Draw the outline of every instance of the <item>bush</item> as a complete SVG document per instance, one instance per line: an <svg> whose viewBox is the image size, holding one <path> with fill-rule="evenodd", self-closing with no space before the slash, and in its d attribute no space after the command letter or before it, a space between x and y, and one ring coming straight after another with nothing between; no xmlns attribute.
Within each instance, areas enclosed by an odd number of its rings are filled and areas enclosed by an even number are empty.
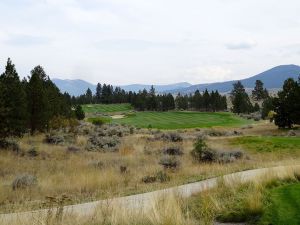
<svg viewBox="0 0 300 225"><path fill-rule="evenodd" d="M179 167L180 165L180 163L176 157L172 156L165 156L160 159L159 164L164 166L165 169L175 169Z"/></svg>
<svg viewBox="0 0 300 225"><path fill-rule="evenodd" d="M101 150L108 151L106 150L112 151L116 151L118 146L120 142L118 138L114 136L112 137L103 137L93 136L89 138L86 148L89 151L97 151Z"/></svg>
<svg viewBox="0 0 300 225"><path fill-rule="evenodd" d="M85 118L85 114L81 106L82 105L77 105L75 108L75 115L78 120L83 120Z"/></svg>
<svg viewBox="0 0 300 225"><path fill-rule="evenodd" d="M174 155L172 156L176 155L180 156L183 155L183 152L180 147L171 147L167 148L163 150L163 154L170 155Z"/></svg>
<svg viewBox="0 0 300 225"><path fill-rule="evenodd" d="M68 152L71 152L75 153L80 151L80 148L79 148L75 146L69 146L67 149Z"/></svg>
<svg viewBox="0 0 300 225"><path fill-rule="evenodd" d="M147 183L152 183L156 182L156 178L157 180L156 176L148 176L150 175L146 176L142 178L142 182Z"/></svg>
<svg viewBox="0 0 300 225"><path fill-rule="evenodd" d="M175 133L161 133L163 134L159 134L155 136L156 141L157 140L161 140L159 139L166 141L177 142L181 142L183 139L179 134Z"/></svg>
<svg viewBox="0 0 300 225"><path fill-rule="evenodd" d="M164 171L160 171L158 172L154 175L149 175L142 178L142 182L147 183L153 183L157 181L162 182L160 183L166 182L170 180L170 178Z"/></svg>
<svg viewBox="0 0 300 225"><path fill-rule="evenodd" d="M195 160L199 162L212 162L216 161L217 157L217 152L207 147L207 146L203 139L198 139L194 145L194 149L191 152L191 154L194 159Z"/></svg>
<svg viewBox="0 0 300 225"><path fill-rule="evenodd" d="M55 135L47 134L46 137L45 142L46 140L46 143L50 144L54 144L56 145L61 144L65 142L64 136L60 135Z"/></svg>
<svg viewBox="0 0 300 225"><path fill-rule="evenodd" d="M24 174L15 178L12 184L13 191L14 190L28 188L32 187L37 185L37 180L36 176L35 176L28 174Z"/></svg>
<svg viewBox="0 0 300 225"><path fill-rule="evenodd" d="M19 152L21 150L19 144L14 140L0 140L0 149L4 149L11 150L17 152Z"/></svg>

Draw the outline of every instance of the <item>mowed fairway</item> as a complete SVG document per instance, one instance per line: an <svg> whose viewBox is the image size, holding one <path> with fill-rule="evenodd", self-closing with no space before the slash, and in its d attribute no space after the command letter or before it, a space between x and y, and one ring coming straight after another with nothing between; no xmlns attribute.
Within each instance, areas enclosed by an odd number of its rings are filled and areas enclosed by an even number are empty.
<svg viewBox="0 0 300 225"><path fill-rule="evenodd" d="M173 112L137 112L136 114L120 119L114 120L115 122L133 125L137 127L145 128L152 127L150 128L167 129L174 129L195 128L216 127L214 126L228 127L239 126L250 122L246 120L229 113L222 112L222 113L187 112Z"/></svg>
<svg viewBox="0 0 300 225"><path fill-rule="evenodd" d="M102 113L119 112L125 112L133 109L131 105L126 103L122 104L92 104L82 105L84 112L89 113L98 113L96 112Z"/></svg>

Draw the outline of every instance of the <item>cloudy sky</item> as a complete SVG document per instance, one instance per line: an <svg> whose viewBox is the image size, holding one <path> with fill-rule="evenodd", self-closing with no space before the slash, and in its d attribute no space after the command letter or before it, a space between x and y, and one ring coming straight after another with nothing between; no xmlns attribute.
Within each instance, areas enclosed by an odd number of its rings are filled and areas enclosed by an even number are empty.
<svg viewBox="0 0 300 225"><path fill-rule="evenodd" d="M142 83L161 84L185 81L193 83L202 83L244 78L253 75L280 64L300 64L300 0L151 0L0 0L0 69L2 73L6 58L11 57L21 77L28 75L33 67L40 64L44 67L48 75L64 79L83 79L94 83L102 82L117 84Z"/></svg>

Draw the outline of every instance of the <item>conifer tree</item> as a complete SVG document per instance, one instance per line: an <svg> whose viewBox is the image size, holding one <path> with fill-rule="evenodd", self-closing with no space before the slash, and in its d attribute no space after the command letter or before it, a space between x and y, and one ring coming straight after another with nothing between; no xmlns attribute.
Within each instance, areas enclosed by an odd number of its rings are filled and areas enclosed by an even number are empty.
<svg viewBox="0 0 300 225"><path fill-rule="evenodd" d="M233 106L233 112L236 113L247 113L251 112L253 107L251 103L248 95L246 92L244 87L240 81L239 81L233 84L233 90L232 90L230 95Z"/></svg>
<svg viewBox="0 0 300 225"><path fill-rule="evenodd" d="M254 100L259 101L260 101L267 98L268 96L268 92L265 88L264 90L263 84L264 85L262 81L260 80L256 80L254 90L252 92L252 96Z"/></svg>
<svg viewBox="0 0 300 225"><path fill-rule="evenodd" d="M25 132L26 128L27 117L26 102L26 94L23 85L20 80L17 72L15 66L9 58L6 65L5 71L0 77L1 92L0 93L0 139L3 139L9 136L19 137Z"/></svg>

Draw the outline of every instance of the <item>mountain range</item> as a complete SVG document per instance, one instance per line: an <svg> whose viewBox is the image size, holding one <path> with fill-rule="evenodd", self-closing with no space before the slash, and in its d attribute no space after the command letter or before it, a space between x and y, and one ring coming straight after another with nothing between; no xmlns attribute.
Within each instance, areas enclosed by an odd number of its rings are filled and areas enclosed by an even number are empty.
<svg viewBox="0 0 300 225"><path fill-rule="evenodd" d="M281 65L245 79L240 80L245 87L245 88L250 89L254 88L255 82L257 80L261 80L264 84L267 89L280 89L282 86L284 81L288 78L298 79L300 72L300 66L294 65ZM187 94L195 92L196 90L203 91L206 89L209 91L217 90L221 93L225 93L231 91L233 83L237 80L233 80L231 81L219 82L193 85L187 82L183 82L179 83L164 85L153 85L157 92L162 93L170 93L174 94L179 93ZM72 95L77 96L84 93L89 88L94 92L96 88L96 85L80 79L72 80L52 79L52 80L62 92L67 92ZM151 87L151 85L143 84L133 84L129 85L119 86L127 91L134 91L136 92L144 89L149 90Z"/></svg>

